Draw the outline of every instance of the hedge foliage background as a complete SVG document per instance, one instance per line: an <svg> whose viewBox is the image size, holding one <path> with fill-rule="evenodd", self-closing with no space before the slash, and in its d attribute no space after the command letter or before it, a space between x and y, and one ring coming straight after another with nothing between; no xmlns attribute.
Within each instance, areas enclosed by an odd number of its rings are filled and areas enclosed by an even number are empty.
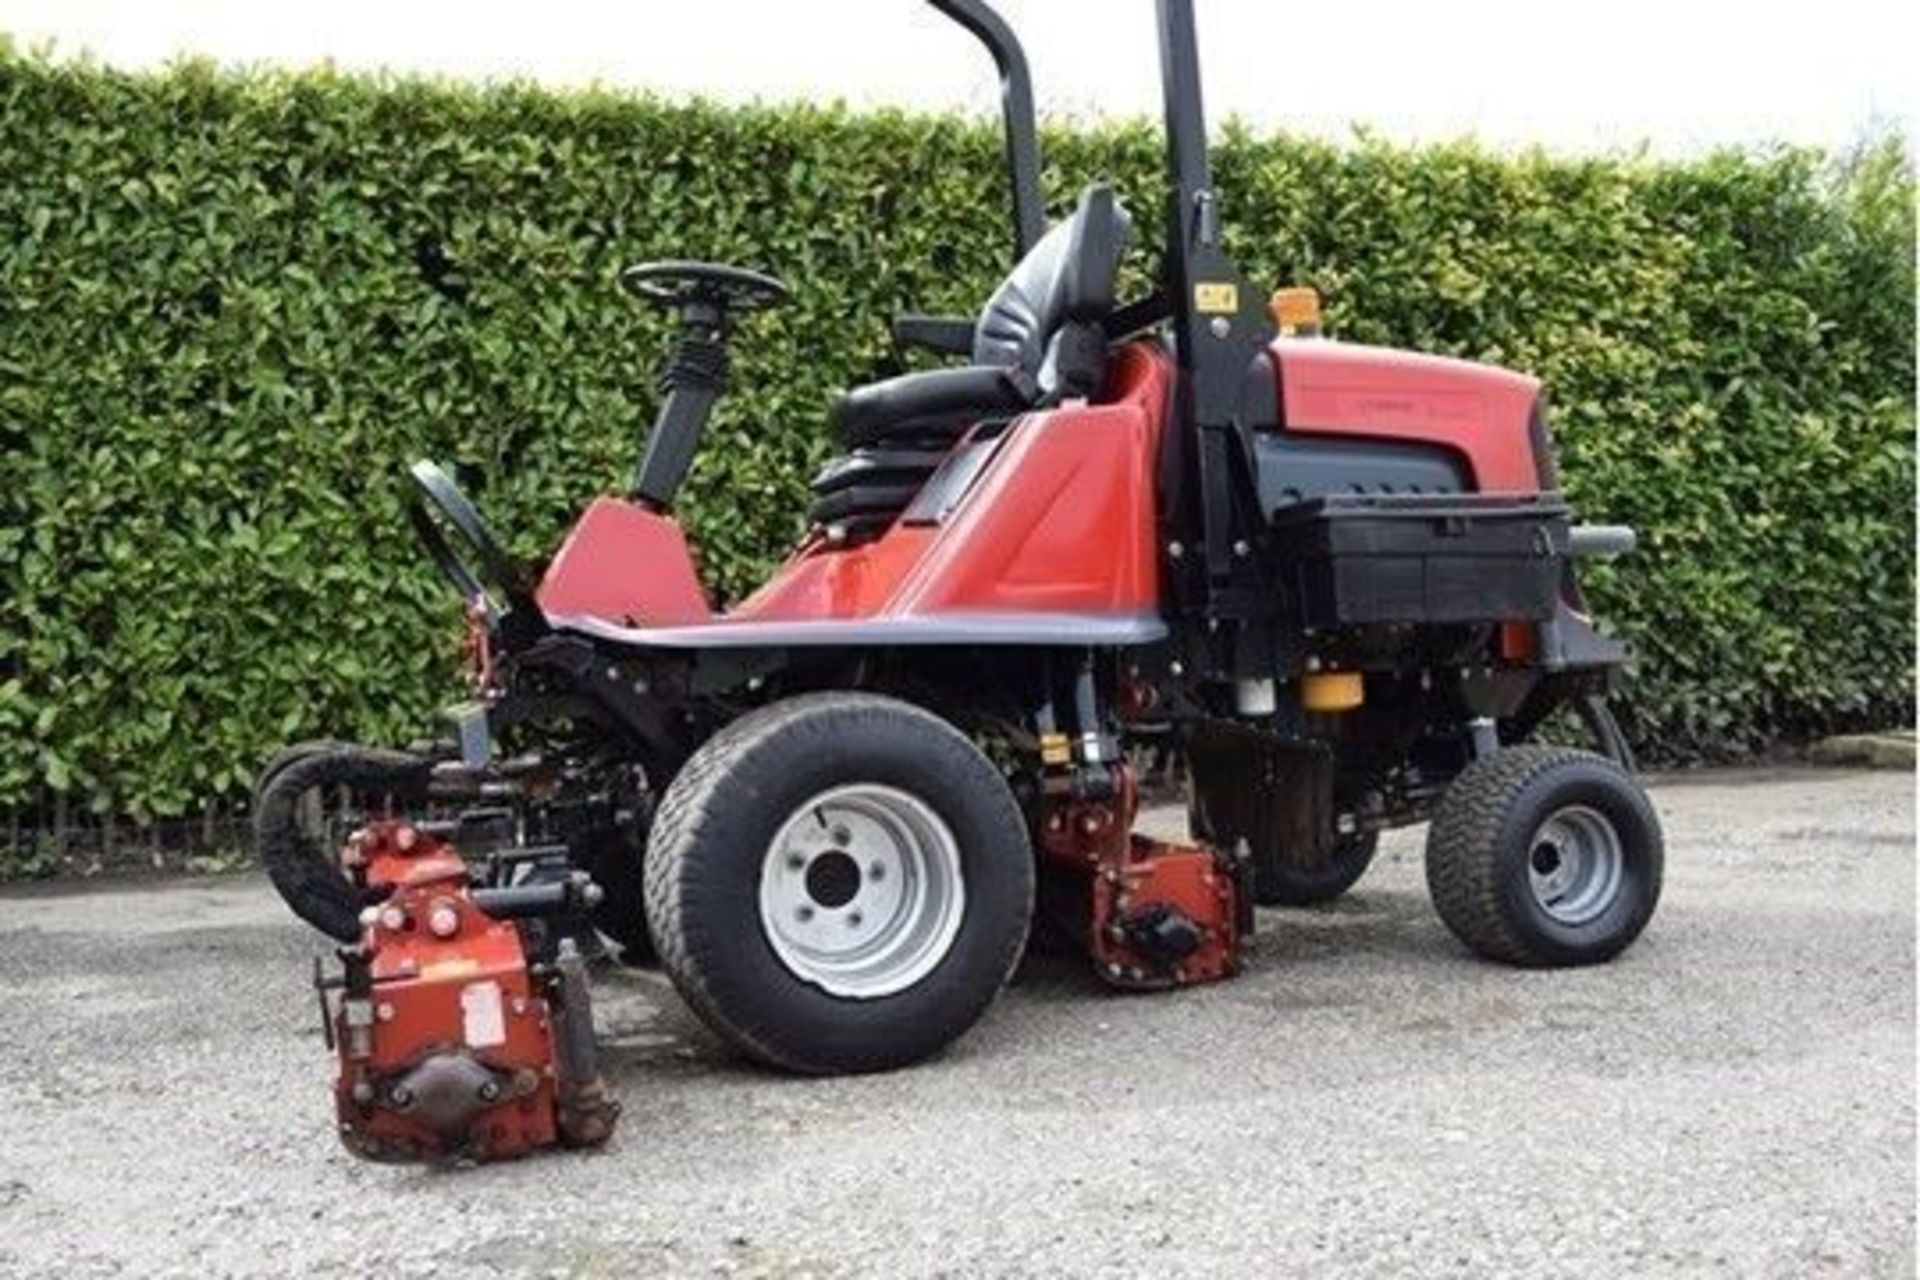
<svg viewBox="0 0 1920 1280"><path fill-rule="evenodd" d="M549 550L585 497L623 482L650 416L664 328L614 287L622 263L672 255L760 264L796 285L796 301L736 343L736 385L696 466L688 507L711 582L737 595L800 529L805 479L829 451L823 416L834 392L886 362L886 319L899 310L972 311L1007 264L998 133L957 119L805 108L739 109L517 87L474 88L317 74L228 76L194 64L141 75L25 58L0 50L0 807L37 812L52 791L89 810L147 820L234 795L277 743L326 732L395 742L418 734L446 695L457 607L413 545L400 514L401 467L419 455L442 458L524 552ZM1653 759L1733 754L1838 724L1907 719L1912 705L1914 186L1896 142L1838 162L1804 152L1729 154L1684 163L1494 155L1467 144L1407 150L1362 138L1348 147L1229 131L1215 157L1234 248L1255 280L1316 284L1337 336L1425 348L1527 368L1548 380L1567 487L1589 517L1638 525L1644 554L1588 578L1602 615L1642 646L1630 727ZM1149 241L1159 213L1157 131L1124 125L1047 136L1047 188L1058 204L1096 175L1117 178Z"/></svg>

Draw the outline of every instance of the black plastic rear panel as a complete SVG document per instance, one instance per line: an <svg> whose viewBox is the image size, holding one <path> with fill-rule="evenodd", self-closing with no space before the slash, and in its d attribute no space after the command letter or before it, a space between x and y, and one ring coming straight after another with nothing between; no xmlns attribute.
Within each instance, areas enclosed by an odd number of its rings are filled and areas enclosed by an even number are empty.
<svg viewBox="0 0 1920 1280"><path fill-rule="evenodd" d="M1548 619L1553 616L1568 539L1569 511L1557 492L1533 496L1446 495L1329 496L1285 507L1273 515L1278 567L1300 625L1315 629L1386 624L1447 624Z"/></svg>
<svg viewBox="0 0 1920 1280"><path fill-rule="evenodd" d="M1443 448L1415 443L1310 436L1281 431L1261 431L1252 436L1257 488L1263 509L1270 516L1291 505L1325 496L1352 495L1426 495L1464 493L1470 489L1463 461Z"/></svg>

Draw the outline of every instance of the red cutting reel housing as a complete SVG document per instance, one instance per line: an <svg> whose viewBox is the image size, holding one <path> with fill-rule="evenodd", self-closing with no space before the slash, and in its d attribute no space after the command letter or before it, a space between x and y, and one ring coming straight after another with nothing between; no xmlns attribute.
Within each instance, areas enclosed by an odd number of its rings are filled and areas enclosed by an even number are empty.
<svg viewBox="0 0 1920 1280"><path fill-rule="evenodd" d="M1166 843L1133 833L1138 794L1129 764L1118 763L1110 798L1063 797L1048 806L1034 839L1046 873L1053 877L1054 902L1047 904L1084 942L1099 974L1116 987L1154 989L1224 978L1238 970L1240 942L1252 929L1252 900L1245 882L1246 866L1214 847Z"/></svg>
<svg viewBox="0 0 1920 1280"><path fill-rule="evenodd" d="M594 500L545 566L519 564L442 470L416 463L411 519L468 612L476 698L452 713L453 733L403 752L310 743L269 766L257 811L261 856L298 914L366 955L344 992L342 1112L353 1140L437 1152L476 1141L516 1151L567 1131L570 1029L586 1034L564 955L518 963L489 898L588 875L603 893L551 927L584 954L606 938L632 963L660 963L693 1010L742 1055L785 1070L824 1073L894 1068L934 1054L983 1014L1019 959L1036 912L1082 945L1100 975L1122 988L1167 988L1230 976L1244 963L1256 905L1306 906L1338 897L1364 873L1382 829L1428 821L1427 879L1439 917L1472 950L1508 964L1554 967L1607 960L1641 933L1660 895L1662 838L1608 704L1628 649L1595 629L1576 581L1579 560L1631 549L1630 530L1578 525L1559 491L1542 387L1518 372L1322 338L1310 294L1257 290L1225 253L1202 120L1192 0L1159 0L1168 164L1156 284L1139 298L1118 296L1137 223L1107 184L1089 185L1048 227L1024 54L1006 26L981 0L932 0L989 47L1004 79L1016 261L974 317L900 316L895 341L946 362L848 390L831 413L842 454L816 476L805 529L778 572L742 602L716 610L700 580L674 505L728 371L730 344L787 286L739 266L673 261L630 267L621 281L679 324L656 421L630 484ZM406 827L370 826L359 881L300 833L301 795L346 787L365 814L440 814L474 857L475 889L458 891L419 850L393 852ZM1171 762L1187 805L1186 843L1137 833L1137 770L1148 756ZM1544 743L1546 726L1585 735L1594 751ZM361 936L367 886L390 888ZM430 928L446 903L454 939ZM485 977L446 977L449 958Z"/></svg>
<svg viewBox="0 0 1920 1280"><path fill-rule="evenodd" d="M323 994L340 993L324 1016L340 1064L334 1094L342 1141L360 1156L383 1161L491 1160L515 1157L546 1146L597 1146L609 1137L619 1110L597 1073L584 965L570 938L561 940L547 963L531 959L520 921L564 914L584 886L574 881L475 895L466 865L448 843L406 820L388 819L359 828L347 840L341 867L376 903L365 908L363 941L343 954L344 975L316 980Z"/></svg>

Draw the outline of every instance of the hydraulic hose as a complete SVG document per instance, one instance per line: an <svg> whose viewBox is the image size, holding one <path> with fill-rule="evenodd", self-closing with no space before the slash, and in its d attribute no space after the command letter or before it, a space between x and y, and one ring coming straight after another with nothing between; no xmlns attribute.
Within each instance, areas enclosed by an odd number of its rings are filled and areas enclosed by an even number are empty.
<svg viewBox="0 0 1920 1280"><path fill-rule="evenodd" d="M314 789L345 788L356 793L390 797L401 804L425 800L432 771L432 762L410 753L322 741L286 752L270 762L257 787L253 821L255 851L280 896L300 919L344 945L360 940L360 911L366 904L317 839L300 826L301 799Z"/></svg>

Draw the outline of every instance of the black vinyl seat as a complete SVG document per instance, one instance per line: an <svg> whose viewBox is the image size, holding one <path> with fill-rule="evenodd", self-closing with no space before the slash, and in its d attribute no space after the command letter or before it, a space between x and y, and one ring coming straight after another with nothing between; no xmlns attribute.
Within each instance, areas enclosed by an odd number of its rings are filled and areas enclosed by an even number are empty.
<svg viewBox="0 0 1920 1280"><path fill-rule="evenodd" d="M1010 416L1096 391L1105 366L1106 342L1101 323L1113 308L1118 268L1130 235L1130 220L1109 186L1097 184L1082 191L1073 213L1042 236L995 291L975 324L969 365L910 373L848 390L832 412L834 427L850 453L831 462L814 480L813 522L855 532L884 528L906 506L958 437L982 419Z"/></svg>

